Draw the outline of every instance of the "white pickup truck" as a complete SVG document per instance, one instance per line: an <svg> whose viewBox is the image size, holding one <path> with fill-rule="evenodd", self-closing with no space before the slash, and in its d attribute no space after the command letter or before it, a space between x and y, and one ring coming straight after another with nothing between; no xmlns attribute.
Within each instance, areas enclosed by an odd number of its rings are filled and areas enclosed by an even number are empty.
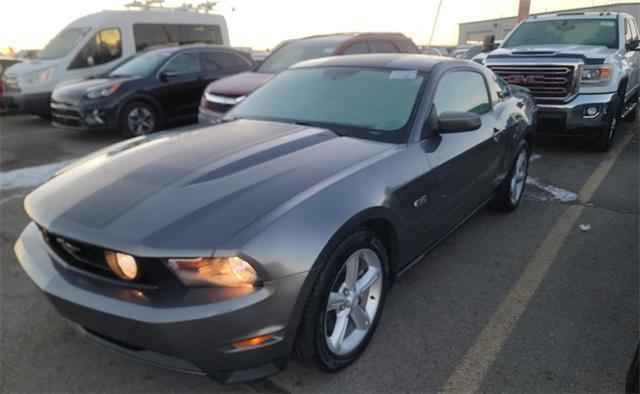
<svg viewBox="0 0 640 394"><path fill-rule="evenodd" d="M637 24L632 16L624 13L602 12L576 12L533 16L520 23L507 37L501 47L487 56L483 63L509 83L526 87L531 91L538 104L537 134L546 135L588 137L593 139L595 148L601 151L608 150L619 119L635 121L640 79L640 42Z"/></svg>

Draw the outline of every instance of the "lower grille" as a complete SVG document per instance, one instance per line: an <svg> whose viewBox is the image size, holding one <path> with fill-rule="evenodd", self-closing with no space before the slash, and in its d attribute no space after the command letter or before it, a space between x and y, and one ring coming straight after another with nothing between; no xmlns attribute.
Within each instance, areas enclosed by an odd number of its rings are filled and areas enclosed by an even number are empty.
<svg viewBox="0 0 640 394"><path fill-rule="evenodd" d="M213 102L206 100L205 103L205 108L206 108L213 111L221 113L225 113L230 110L234 106L232 105Z"/></svg>
<svg viewBox="0 0 640 394"><path fill-rule="evenodd" d="M83 123L80 112L73 110L67 109L63 109L52 107L51 111L52 115L53 121L59 124L74 127L82 127Z"/></svg>
<svg viewBox="0 0 640 394"><path fill-rule="evenodd" d="M489 68L510 84L522 86L528 88L536 99L565 99L575 93L577 85L575 76L576 66L572 65L488 65Z"/></svg>

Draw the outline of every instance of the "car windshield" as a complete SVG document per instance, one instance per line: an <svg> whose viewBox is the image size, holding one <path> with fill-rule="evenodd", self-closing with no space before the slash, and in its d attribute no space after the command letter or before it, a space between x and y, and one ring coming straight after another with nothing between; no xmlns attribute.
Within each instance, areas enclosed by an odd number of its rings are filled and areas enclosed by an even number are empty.
<svg viewBox="0 0 640 394"><path fill-rule="evenodd" d="M285 121L329 128L337 133L362 138L393 142L402 142L419 95L425 76L415 70L396 70L350 67L318 67L287 70L254 92L229 113L229 118L248 118Z"/></svg>
<svg viewBox="0 0 640 394"><path fill-rule="evenodd" d="M171 54L171 52L165 51L155 51L135 56L126 61L112 70L108 75L112 77L123 76L134 76L143 77L149 75L159 67Z"/></svg>
<svg viewBox="0 0 640 394"><path fill-rule="evenodd" d="M617 24L615 19L567 19L565 20L532 21L522 24L509 38L502 46L508 48L523 46L559 44L594 45L601 46L605 46L609 48L617 48Z"/></svg>
<svg viewBox="0 0 640 394"><path fill-rule="evenodd" d="M279 73L294 64L301 61L324 57L331 56L334 52L340 41L330 41L324 40L302 40L289 43L282 46L265 59L257 71L264 73Z"/></svg>
<svg viewBox="0 0 640 394"><path fill-rule="evenodd" d="M45 47L45 48L38 52L37 58L42 59L55 59L63 57L70 53L71 51L78 43L91 29L89 28L70 28L62 31L55 36Z"/></svg>

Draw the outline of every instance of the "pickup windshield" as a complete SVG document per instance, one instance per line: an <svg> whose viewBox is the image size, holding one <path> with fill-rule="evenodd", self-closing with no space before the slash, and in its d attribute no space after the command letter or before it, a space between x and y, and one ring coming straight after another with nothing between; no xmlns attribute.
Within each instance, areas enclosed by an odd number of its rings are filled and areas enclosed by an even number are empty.
<svg viewBox="0 0 640 394"><path fill-rule="evenodd" d="M605 46L609 48L618 48L617 20L613 19L566 19L564 20L535 20L524 23L516 30L501 47L508 48L526 46L560 44L589 45Z"/></svg>
<svg viewBox="0 0 640 394"><path fill-rule="evenodd" d="M230 112L229 117L282 121L328 128L341 135L392 142L401 142L407 129L425 76L415 70L392 70L354 67L321 67L317 68L292 69L284 71L250 95Z"/></svg>
<svg viewBox="0 0 640 394"><path fill-rule="evenodd" d="M40 59L57 59L66 56L76 45L91 29L89 28L71 28L63 30L59 33L46 45L44 49L39 52L37 56Z"/></svg>

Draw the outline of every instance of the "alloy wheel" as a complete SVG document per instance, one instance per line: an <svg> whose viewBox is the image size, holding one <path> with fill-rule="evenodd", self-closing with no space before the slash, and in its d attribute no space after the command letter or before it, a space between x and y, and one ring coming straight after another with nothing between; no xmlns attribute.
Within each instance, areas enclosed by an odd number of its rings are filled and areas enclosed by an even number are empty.
<svg viewBox="0 0 640 394"><path fill-rule="evenodd" d="M379 257L372 249L364 248L356 251L349 256L340 270L331 288L325 312L324 328L325 341L330 351L336 355L341 356L348 354L356 349L365 339L378 312L383 288L383 279L382 265Z"/></svg>
<svg viewBox="0 0 640 394"><path fill-rule="evenodd" d="M143 135L153 131L155 125L155 121L153 115L149 109L142 107L136 107L131 110L127 116L127 124L129 129L133 134L138 135Z"/></svg>
<svg viewBox="0 0 640 394"><path fill-rule="evenodd" d="M517 159L514 164L513 173L510 184L510 198L513 205L517 204L521 197L523 192L527 174L528 160L528 155L525 149L522 149L519 154Z"/></svg>

